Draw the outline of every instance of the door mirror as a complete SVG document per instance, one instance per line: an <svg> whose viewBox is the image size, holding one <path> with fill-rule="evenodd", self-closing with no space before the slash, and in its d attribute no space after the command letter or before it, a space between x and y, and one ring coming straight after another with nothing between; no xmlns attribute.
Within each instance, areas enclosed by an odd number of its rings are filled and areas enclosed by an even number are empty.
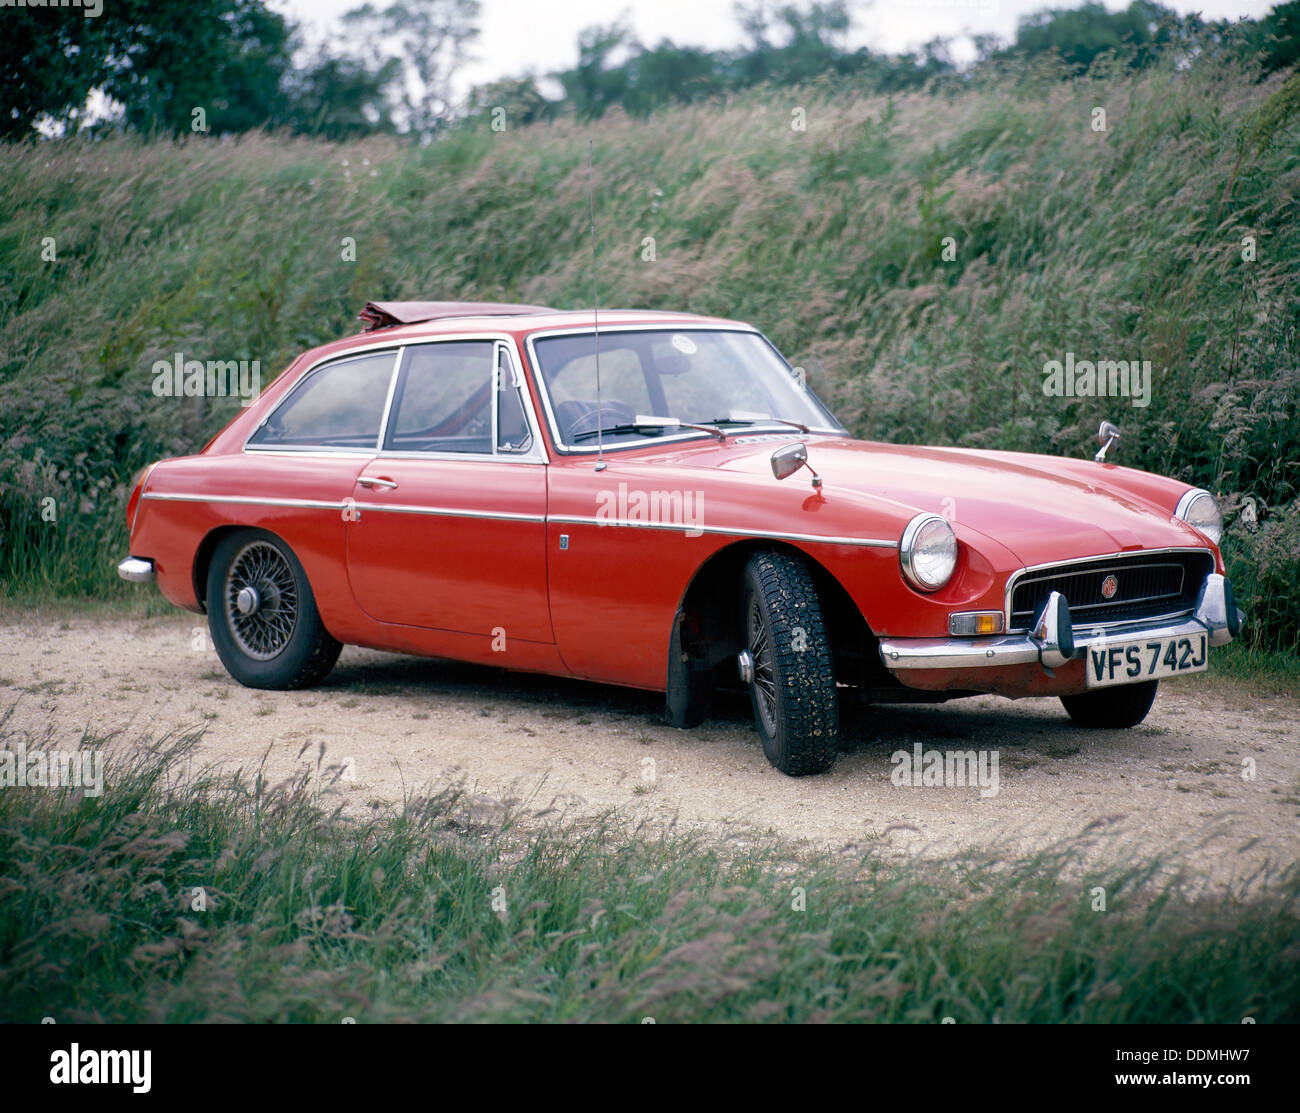
<svg viewBox="0 0 1300 1113"><path fill-rule="evenodd" d="M1098 434L1098 443L1102 446L1093 459L1097 462L1104 462L1108 451L1120 437L1120 431L1118 427L1109 421L1103 421L1100 426Z"/></svg>
<svg viewBox="0 0 1300 1113"><path fill-rule="evenodd" d="M820 493L823 481L809 463L806 445L800 441L777 449L773 452L770 461L774 476L779 480L787 478L802 468L807 468L812 474L812 487Z"/></svg>
<svg viewBox="0 0 1300 1113"><path fill-rule="evenodd" d="M806 445L802 443L794 443L774 450L771 456L771 468L776 479L783 480L796 472L806 464L808 459Z"/></svg>

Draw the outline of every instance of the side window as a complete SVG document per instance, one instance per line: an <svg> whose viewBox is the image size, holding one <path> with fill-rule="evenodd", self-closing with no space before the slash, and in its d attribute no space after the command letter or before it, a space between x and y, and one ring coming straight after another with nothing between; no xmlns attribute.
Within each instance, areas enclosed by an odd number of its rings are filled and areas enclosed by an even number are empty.
<svg viewBox="0 0 1300 1113"><path fill-rule="evenodd" d="M497 384L498 424L497 435L497 451L504 453L525 453L531 448L533 439L526 416L522 393L526 389L522 375L515 367L506 347L498 347Z"/></svg>
<svg viewBox="0 0 1300 1113"><path fill-rule="evenodd" d="M382 352L342 360L312 372L250 437L248 444L270 447L327 447L375 449L395 358L394 352Z"/></svg>
<svg viewBox="0 0 1300 1113"><path fill-rule="evenodd" d="M494 360L493 340L431 343L408 347L399 377L385 449L399 451L460 452L492 454L492 391Z"/></svg>

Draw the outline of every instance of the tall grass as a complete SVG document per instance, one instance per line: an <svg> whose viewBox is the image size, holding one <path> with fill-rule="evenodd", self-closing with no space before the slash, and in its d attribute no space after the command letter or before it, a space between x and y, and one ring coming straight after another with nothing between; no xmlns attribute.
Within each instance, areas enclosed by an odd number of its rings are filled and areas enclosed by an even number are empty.
<svg viewBox="0 0 1300 1113"><path fill-rule="evenodd" d="M601 295L606 304L685 309L745 318L767 331L860 436L1083 455L1102 416L1123 425L1121 461L1186 479L1222 494L1232 517L1227 548L1256 645L1294 651L1300 602L1299 418L1300 167L1290 83L1264 82L1208 50L1189 67L1106 72L1067 82L1045 65L888 99L830 83L663 110L636 122L614 113L590 127L563 121L492 133L485 119L421 150L378 139L346 146L255 135L239 140L69 142L0 148L0 579L8 590L113 593L111 560L125 484L134 469L162 454L195 451L235 408L153 397L151 364L179 350L194 358L259 359L268 378L303 348L349 332L365 299L410 297L520 299L571 308L589 306L592 272L586 227L586 140L594 141ZM1150 359L1154 394L1150 408L1043 396L1042 365L1071 351L1080 359ZM33 517L45 496L58 500L58 524ZM54 238L58 262L41 262L43 238ZM1237 517L1248 496L1257 508L1253 527ZM343 261L343 237L356 238L356 262ZM1106 131L1093 131L1096 107L1106 108ZM795 107L806 113L806 132L791 128Z"/></svg>
<svg viewBox="0 0 1300 1113"><path fill-rule="evenodd" d="M520 825L510 811L488 810L453 787L357 817L329 805L327 764L277 787L258 776L217 776L192 769L193 733L134 745L115 739L102 797L37 787L0 789L0 1021L342 1021L676 1021L1119 1022L1279 1022L1300 1020L1300 891L1294 867L1262 884L1212 896L1169 876L1171 863L1088 864L1097 848L1087 838L1026 859L976 855L930 865L870 854L856 861L801 853L755 836L719 841L674 831L631 830L616 818ZM1108 912L1094 911L1097 886L1105 887ZM87 734L81 746L109 741Z"/></svg>

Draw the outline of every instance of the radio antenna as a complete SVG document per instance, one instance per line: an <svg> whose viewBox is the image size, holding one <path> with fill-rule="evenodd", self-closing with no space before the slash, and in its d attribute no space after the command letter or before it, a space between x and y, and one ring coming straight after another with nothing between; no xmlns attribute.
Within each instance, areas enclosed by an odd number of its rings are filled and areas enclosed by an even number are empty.
<svg viewBox="0 0 1300 1113"><path fill-rule="evenodd" d="M605 470L606 464L603 458L603 420L599 350L598 296L597 279L597 256L594 203L594 166L593 143L589 138L589 190L591 241L593 260L593 307L596 385L598 458L595 469L597 472Z"/></svg>

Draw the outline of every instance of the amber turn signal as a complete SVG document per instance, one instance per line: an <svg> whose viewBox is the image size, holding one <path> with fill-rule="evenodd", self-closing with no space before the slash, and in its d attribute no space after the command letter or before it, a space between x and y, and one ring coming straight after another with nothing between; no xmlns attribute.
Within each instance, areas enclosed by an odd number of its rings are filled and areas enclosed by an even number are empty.
<svg viewBox="0 0 1300 1113"><path fill-rule="evenodd" d="M950 634L954 636L974 636L998 634L1004 630L1004 617L1002 612L990 611L992 612L969 612L950 614L949 626Z"/></svg>

